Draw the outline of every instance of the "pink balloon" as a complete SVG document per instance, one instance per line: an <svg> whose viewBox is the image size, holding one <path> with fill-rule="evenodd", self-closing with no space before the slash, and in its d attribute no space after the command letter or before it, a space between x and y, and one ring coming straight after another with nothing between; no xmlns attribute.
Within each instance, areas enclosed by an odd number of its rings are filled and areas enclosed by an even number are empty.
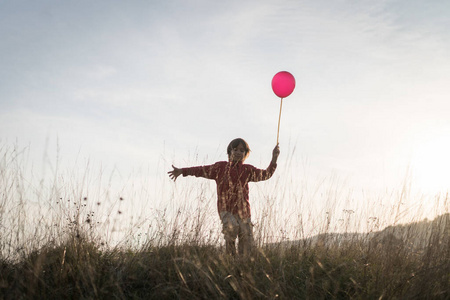
<svg viewBox="0 0 450 300"><path fill-rule="evenodd" d="M273 77L272 82L272 88L274 92L278 97L283 98L288 97L293 91L295 87L295 79L292 74L286 71L282 71L278 73Z"/></svg>

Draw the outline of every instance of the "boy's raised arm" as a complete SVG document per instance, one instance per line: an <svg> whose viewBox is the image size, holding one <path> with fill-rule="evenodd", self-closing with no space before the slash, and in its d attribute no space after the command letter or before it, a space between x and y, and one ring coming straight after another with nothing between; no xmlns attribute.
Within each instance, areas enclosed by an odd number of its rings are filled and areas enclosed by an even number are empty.
<svg viewBox="0 0 450 300"><path fill-rule="evenodd" d="M277 144L274 148L272 154L272 161L270 161L274 164L276 164L278 157L280 153L279 144Z"/></svg>
<svg viewBox="0 0 450 300"><path fill-rule="evenodd" d="M274 148L272 154L272 159L270 164L268 168L264 170L265 169L260 169L253 167L249 180L254 182L266 180L270 178L272 176L275 171L277 164L277 160L280 153L279 147L278 143Z"/></svg>

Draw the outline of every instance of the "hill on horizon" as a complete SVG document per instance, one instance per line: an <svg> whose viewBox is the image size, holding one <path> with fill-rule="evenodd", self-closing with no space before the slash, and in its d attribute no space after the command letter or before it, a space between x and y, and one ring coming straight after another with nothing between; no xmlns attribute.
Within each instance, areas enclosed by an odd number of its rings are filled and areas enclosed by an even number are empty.
<svg viewBox="0 0 450 300"><path fill-rule="evenodd" d="M432 220L425 219L421 221L404 224L395 225L391 225L379 231L375 231L364 233L351 232L337 233L330 232L328 233L321 233L301 240L285 241L274 243L270 243L271 246L275 246L288 247L301 245L310 246L337 246L356 241L369 243L370 247L377 247L389 245L393 247L404 247L414 251L420 251L426 248L430 243L443 246L447 245L450 246L450 213L445 213Z"/></svg>

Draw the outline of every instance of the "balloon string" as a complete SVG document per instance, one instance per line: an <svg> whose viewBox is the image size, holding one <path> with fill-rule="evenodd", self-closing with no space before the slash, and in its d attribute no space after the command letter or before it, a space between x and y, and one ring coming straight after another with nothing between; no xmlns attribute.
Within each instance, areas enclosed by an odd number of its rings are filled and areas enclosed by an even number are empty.
<svg viewBox="0 0 450 300"><path fill-rule="evenodd" d="M281 116L282 106L283 98L279 98L281 99L280 106L279 118L278 123L277 138L277 146L279 143L279 134L280 124Z"/></svg>

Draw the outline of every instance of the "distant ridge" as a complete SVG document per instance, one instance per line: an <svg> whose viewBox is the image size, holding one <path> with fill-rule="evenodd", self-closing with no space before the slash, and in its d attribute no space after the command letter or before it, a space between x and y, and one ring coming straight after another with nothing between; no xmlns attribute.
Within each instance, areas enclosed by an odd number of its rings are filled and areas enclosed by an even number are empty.
<svg viewBox="0 0 450 300"><path fill-rule="evenodd" d="M370 247L377 247L389 245L391 247L405 247L410 250L421 251L431 244L435 246L450 247L450 212L437 217L431 221L426 219L422 221L390 226L380 231L364 233L347 232L345 233L323 233L307 238L299 240L277 242L268 244L269 247L280 247L284 248L294 246L342 246L349 243L353 243L356 241L364 243Z"/></svg>

